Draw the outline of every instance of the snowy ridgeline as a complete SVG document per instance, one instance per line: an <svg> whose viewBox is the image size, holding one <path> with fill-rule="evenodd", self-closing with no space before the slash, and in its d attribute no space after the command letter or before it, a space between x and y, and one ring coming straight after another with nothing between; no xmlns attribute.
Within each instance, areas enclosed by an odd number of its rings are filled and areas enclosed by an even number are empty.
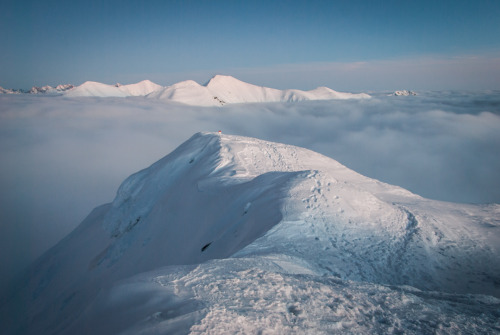
<svg viewBox="0 0 500 335"><path fill-rule="evenodd" d="M291 89L285 90L281 90L248 84L230 76L217 75L210 80L207 85L203 86L191 80L181 82L165 88L159 91L152 93L147 97L161 99L165 99L190 105L209 106L218 106L230 103L280 102L288 102L308 100L358 99L365 99L371 97L365 93L357 94L337 92L327 87L319 87L313 90L305 91Z"/></svg>
<svg viewBox="0 0 500 335"><path fill-rule="evenodd" d="M113 202L96 208L75 231L41 257L32 267L0 309L5 333L47 334L60 333L82 334L233 333L389 333L500 333L500 205L463 205L426 200L403 189L362 176L331 159L306 149L243 137L200 132L163 159L126 179L120 187Z"/></svg>
<svg viewBox="0 0 500 335"><path fill-rule="evenodd" d="M239 80L230 76L217 75L210 80L207 85L201 85L191 80L183 81L167 87L163 87L148 80L145 80L135 84L125 85L118 84L112 85L88 81L77 87L70 85L60 85L55 88L48 86L40 87L34 87L27 93L46 93L61 94L67 97L119 97L142 96L149 98L199 106L219 106L231 103L280 102L288 102L310 100L355 99L365 99L371 97L363 93L358 94L338 92L326 87L321 87L308 91L294 90L296 89L281 90L253 85ZM0 93L13 94L22 92L0 88Z"/></svg>

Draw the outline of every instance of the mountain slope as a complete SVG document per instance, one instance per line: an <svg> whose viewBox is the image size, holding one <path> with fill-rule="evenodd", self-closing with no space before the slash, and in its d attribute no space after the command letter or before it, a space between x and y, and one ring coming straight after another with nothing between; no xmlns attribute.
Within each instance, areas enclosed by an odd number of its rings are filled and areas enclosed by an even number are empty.
<svg viewBox="0 0 500 335"><path fill-rule="evenodd" d="M288 102L308 100L352 99L365 99L371 97L365 94L340 93L325 87L321 87L310 91L292 90L281 90L253 85L239 80L230 76L216 75L204 86L200 85L193 81L189 81L183 82L167 87L162 90L149 95L148 97L174 101L190 105L207 106L218 106L226 104L241 103L280 102Z"/></svg>
<svg viewBox="0 0 500 335"><path fill-rule="evenodd" d="M83 97L87 96L104 97L116 97L139 96L144 96L155 91L159 90L163 87L148 80L145 80L135 84L123 85L118 84L116 85L109 85L96 82L88 81L79 86L73 88L65 92L65 96L70 97Z"/></svg>
<svg viewBox="0 0 500 335"><path fill-rule="evenodd" d="M196 106L219 106L229 103L281 102L287 102L307 100L352 99L365 99L371 97L365 94L340 93L325 87L321 87L310 91L290 90L280 90L258 86L243 82L230 76L215 75L204 87L192 80L183 81L167 87L163 87L148 80L142 81L136 84L124 85L109 85L89 81L64 93L66 97L80 97L85 96L108 97L145 96L149 98L171 101Z"/></svg>
<svg viewBox="0 0 500 335"><path fill-rule="evenodd" d="M308 325L319 315L376 322L351 331L376 330L377 321L368 321L382 301L392 298L400 307L383 311L387 320L409 321L405 299L419 301L415 309L439 311L447 305L446 320L471 327L491 327L499 299L452 295L479 293L500 297L500 259L499 206L457 205L426 200L403 189L362 176L329 158L302 148L237 136L201 133L195 135L170 154L149 167L127 178L120 187L113 203L96 208L74 232L42 256L33 266L9 301L20 301L24 304L3 304L0 316L16 315L21 319L8 330L19 329L27 333L114 333L127 330L133 333L144 331L159 332L214 331L220 325L232 326L229 320L244 316L241 324L250 327L266 320L261 326L284 325L283 332L294 324L303 330L310 328L327 331L339 326L335 318L325 324ZM480 312L487 316L482 322L473 318L457 319L456 315L469 315L464 306L454 307L453 302L461 299L467 303L478 303ZM334 302L335 295L347 300L349 295L365 305L352 315L337 310L343 305ZM406 287L402 296L396 288L382 288L383 285L410 285L419 289L446 292L434 295ZM417 332L429 331L426 324L416 326ZM279 313L273 314L272 301L276 301ZM13 306L27 306L25 311L16 310ZM311 307L310 318L306 317L307 304ZM291 322L305 317L302 325ZM277 319L265 319L274 315Z"/></svg>
<svg viewBox="0 0 500 335"><path fill-rule="evenodd" d="M128 96L144 96L151 93L159 90L163 88L163 86L157 84L152 82L149 80L144 80L135 84L123 85L117 85L119 90L126 94Z"/></svg>
<svg viewBox="0 0 500 335"><path fill-rule="evenodd" d="M188 80L180 82L148 95L147 98L152 98L177 102L190 105L203 106L220 106L221 104L205 87L192 80Z"/></svg>
<svg viewBox="0 0 500 335"><path fill-rule="evenodd" d="M123 91L119 90L116 86L99 83L100 82L87 81L81 85L74 88L65 92L65 96L70 97L84 97L88 96L103 97L126 97L126 95Z"/></svg>
<svg viewBox="0 0 500 335"><path fill-rule="evenodd" d="M237 103L260 102L275 102L281 100L281 91L276 89L261 87L243 82L230 76L215 75L206 85L207 89L212 95L217 97L226 103Z"/></svg>

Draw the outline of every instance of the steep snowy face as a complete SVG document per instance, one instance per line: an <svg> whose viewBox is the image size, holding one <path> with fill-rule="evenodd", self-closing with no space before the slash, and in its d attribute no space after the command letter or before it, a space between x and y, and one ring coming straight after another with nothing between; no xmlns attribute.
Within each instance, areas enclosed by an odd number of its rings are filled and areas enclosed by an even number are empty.
<svg viewBox="0 0 500 335"><path fill-rule="evenodd" d="M160 259L148 261L154 266L172 264L187 264L198 263L210 258L228 257L260 236L281 220L280 203L284 197L282 189L296 173L276 171L262 172L249 177L246 173L242 175L237 172L242 168L235 162L234 153L225 148L223 137L213 134L197 134L171 154L150 167L131 176L120 187L111 209L104 218L103 226L112 236L117 238L116 246L111 247L107 255L97 262L119 262L123 254L127 253L126 262L137 257L145 245L152 244L147 249L163 255ZM129 245L121 242L122 239L128 240L132 236L139 241L140 250L128 252ZM261 210L248 211L251 205Z"/></svg>
<svg viewBox="0 0 500 335"><path fill-rule="evenodd" d="M39 259L32 269L32 273L26 277L25 289L18 292L30 305L29 315L34 315L53 323L61 332L85 306L85 301L95 296L100 288L139 272L151 270L161 266L183 264L198 264L210 259L228 257L261 236L282 219L281 205L286 195L287 186L297 173L284 171L272 171L250 178L250 174L239 175L235 172L240 170L234 157L237 153L230 150L231 146L222 147L223 138L216 134L197 134L173 152L148 168L128 177L120 187L112 204L104 205L94 210L75 231ZM60 324L46 308L47 304L66 305L63 315L67 320ZM36 323L33 329L39 330Z"/></svg>

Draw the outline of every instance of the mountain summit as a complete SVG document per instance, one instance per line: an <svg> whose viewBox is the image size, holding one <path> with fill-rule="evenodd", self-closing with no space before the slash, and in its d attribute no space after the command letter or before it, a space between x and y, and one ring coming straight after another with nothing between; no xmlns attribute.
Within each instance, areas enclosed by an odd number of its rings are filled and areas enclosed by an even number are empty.
<svg viewBox="0 0 500 335"><path fill-rule="evenodd" d="M121 185L113 202L96 208L73 232L42 256L30 269L13 294L0 309L2 319L17 316L8 331L26 333L144 333L229 332L262 330L272 327L286 333L290 330L325 332L342 326L342 322L353 321L352 332L388 331L390 326L437 311L446 322L456 324L472 323L474 327L494 324L500 296L499 206L460 205L427 200L402 189L360 175L332 159L303 148L245 137L211 133L198 133L153 165L128 177ZM346 315L343 308L353 301L363 306ZM380 315L373 314L382 302L394 299ZM423 323L412 326L417 333L433 330ZM477 309L471 312L459 304L477 303ZM483 315L481 323L469 315ZM197 86L187 81L184 87ZM489 298L470 294L488 294Z"/></svg>

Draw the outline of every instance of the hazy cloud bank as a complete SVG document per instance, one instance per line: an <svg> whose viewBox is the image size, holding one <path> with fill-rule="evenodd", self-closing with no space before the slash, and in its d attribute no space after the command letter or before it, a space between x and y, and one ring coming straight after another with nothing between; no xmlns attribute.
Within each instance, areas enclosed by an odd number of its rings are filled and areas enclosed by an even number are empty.
<svg viewBox="0 0 500 335"><path fill-rule="evenodd" d="M5 273L15 272L74 228L95 206L112 201L117 188L124 178L161 158L197 131L216 131L249 136L301 146L323 153L362 174L401 186L425 197L449 201L483 203L500 201L500 91L483 93L443 92L421 92L417 97L390 97L380 94L369 100L258 104L225 106L221 108L205 108L176 105L139 98L93 98L67 99L60 97L22 96L0 96L0 213L0 265Z"/></svg>
<svg viewBox="0 0 500 335"><path fill-rule="evenodd" d="M293 88L307 90L313 89L319 86L326 86L339 91L357 92L371 90L395 90L400 89L423 90L441 90L445 89L468 90L500 89L500 55L497 51L489 54L452 56L433 55L410 58L403 58L359 61L355 62L318 62L287 64L278 64L269 66L246 68L222 68L203 71L161 74L155 73L143 73L119 79L123 82L135 82L148 78L161 84L170 85L187 78L203 83L216 74L228 74L236 77L241 80L258 85L282 89Z"/></svg>

